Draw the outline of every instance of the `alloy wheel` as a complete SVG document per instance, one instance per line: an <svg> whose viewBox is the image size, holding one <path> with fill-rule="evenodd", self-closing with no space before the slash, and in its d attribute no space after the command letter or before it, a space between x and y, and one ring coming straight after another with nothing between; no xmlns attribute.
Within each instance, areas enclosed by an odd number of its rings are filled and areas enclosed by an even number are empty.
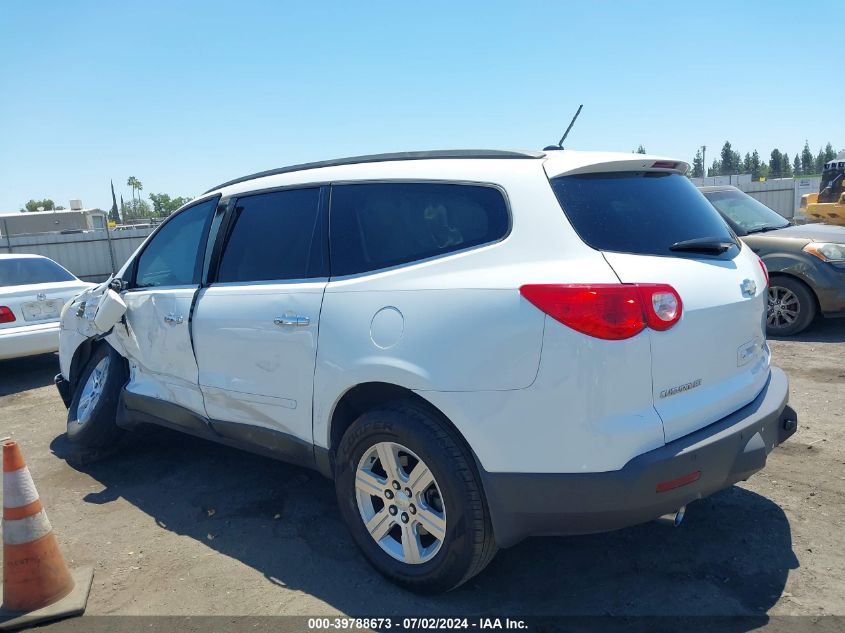
<svg viewBox="0 0 845 633"><path fill-rule="evenodd" d="M77 423L82 425L88 422L103 392L109 368L110 359L107 354L98 362L89 376L83 388L77 408Z"/></svg>
<svg viewBox="0 0 845 633"><path fill-rule="evenodd" d="M770 286L768 293L768 301L767 326L777 329L783 329L793 324L798 317L801 307L798 297L790 290L786 288L778 286Z"/></svg>
<svg viewBox="0 0 845 633"><path fill-rule="evenodd" d="M356 470L355 489L358 509L366 530L381 549L397 560L409 564L420 564L430 561L440 550L446 535L446 513L440 489L431 471L421 458L407 448L394 442L379 442L365 452Z"/></svg>

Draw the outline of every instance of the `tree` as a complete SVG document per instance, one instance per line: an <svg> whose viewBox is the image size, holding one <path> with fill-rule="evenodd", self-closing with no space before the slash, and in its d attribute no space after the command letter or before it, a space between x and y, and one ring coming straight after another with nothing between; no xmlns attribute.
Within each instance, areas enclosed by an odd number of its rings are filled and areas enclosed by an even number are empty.
<svg viewBox="0 0 845 633"><path fill-rule="evenodd" d="M769 173L772 178L780 178L782 173L783 154L776 148L771 151L769 166Z"/></svg>
<svg viewBox="0 0 845 633"><path fill-rule="evenodd" d="M165 217L169 215L191 200L192 198L179 196L171 199L169 195L164 193L157 194L151 193L149 197L152 203L154 215L160 217Z"/></svg>
<svg viewBox="0 0 845 633"><path fill-rule="evenodd" d="M800 156L796 152L793 162L793 175L797 177L798 176L802 175L802 165Z"/></svg>
<svg viewBox="0 0 845 633"><path fill-rule="evenodd" d="M781 177L786 178L792 177L792 166L787 153L783 153L782 157L781 168Z"/></svg>
<svg viewBox="0 0 845 633"><path fill-rule="evenodd" d="M807 141L805 139L805 144L801 154L801 171L803 175L810 175L815 173L815 167L814 158Z"/></svg>
<svg viewBox="0 0 845 633"><path fill-rule="evenodd" d="M751 154L747 152L742 162L742 173L752 173L751 160Z"/></svg>
<svg viewBox="0 0 845 633"><path fill-rule="evenodd" d="M635 153L640 154L645 154L647 153L643 145L641 143L635 151Z"/></svg>
<svg viewBox="0 0 845 633"><path fill-rule="evenodd" d="M124 221L129 220L135 220L139 219L150 218L154 216L153 211L149 203L141 199L137 199L124 203L121 212Z"/></svg>
<svg viewBox="0 0 845 633"><path fill-rule="evenodd" d="M156 216L163 217L169 215L171 211L170 206L172 203L170 196L164 193L156 194L152 192L149 196L153 206L153 210Z"/></svg>
<svg viewBox="0 0 845 633"><path fill-rule="evenodd" d="M38 200L30 199L25 205L25 210L28 212L35 212L39 210L39 206L43 208L42 210L55 210L55 205L53 200L45 198L46 199ZM22 208L21 211L25 211Z"/></svg>
<svg viewBox="0 0 845 633"><path fill-rule="evenodd" d="M699 178L704 176L704 172L703 159L700 148L698 149L692 163L692 172L691 176L694 178Z"/></svg>
<svg viewBox="0 0 845 633"><path fill-rule="evenodd" d="M758 151L755 149L752 153L750 159L750 171L752 175L752 180L757 180L760 178L761 170L761 163Z"/></svg>
<svg viewBox="0 0 845 633"><path fill-rule="evenodd" d="M764 180L768 179L769 175L769 167L766 163L762 162L759 168L759 180Z"/></svg>
<svg viewBox="0 0 845 633"><path fill-rule="evenodd" d="M714 159L712 165L708 171L708 176L716 176L721 175L722 171L722 166L720 161Z"/></svg>
<svg viewBox="0 0 845 633"><path fill-rule="evenodd" d="M741 158L738 152L734 151L730 143L726 141L721 151L721 166L720 175L730 175L739 173L741 166Z"/></svg>
<svg viewBox="0 0 845 633"><path fill-rule="evenodd" d="M814 174L821 174L823 170L825 162L825 156L824 151L821 147L815 159L814 170Z"/></svg>
<svg viewBox="0 0 845 633"><path fill-rule="evenodd" d="M832 147L831 143L828 142L825 148L824 153L824 163L828 162L836 158L836 152Z"/></svg>
<svg viewBox="0 0 845 633"><path fill-rule="evenodd" d="M121 219L119 214L118 209L113 183L111 180L111 191L113 202L112 206L109 212L108 217L109 221L112 221L116 223L120 223Z"/></svg>
<svg viewBox="0 0 845 633"><path fill-rule="evenodd" d="M143 188L142 184L136 177L132 176L127 179L127 186L130 186L132 190L133 203L135 199L135 193L137 189L138 194L138 198L140 201L140 192Z"/></svg>

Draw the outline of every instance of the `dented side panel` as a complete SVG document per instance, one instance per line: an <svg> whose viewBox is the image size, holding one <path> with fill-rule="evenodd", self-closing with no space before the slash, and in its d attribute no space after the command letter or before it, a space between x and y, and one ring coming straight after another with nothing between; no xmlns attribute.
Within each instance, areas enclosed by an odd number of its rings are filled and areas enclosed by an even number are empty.
<svg viewBox="0 0 845 633"><path fill-rule="evenodd" d="M125 317L114 329L107 339L116 349L129 360L130 379L126 387L127 391L179 404L201 415L206 415L202 395L198 386L198 372L192 346L189 322L191 305L197 288L187 287L131 291L123 294L127 309Z"/></svg>

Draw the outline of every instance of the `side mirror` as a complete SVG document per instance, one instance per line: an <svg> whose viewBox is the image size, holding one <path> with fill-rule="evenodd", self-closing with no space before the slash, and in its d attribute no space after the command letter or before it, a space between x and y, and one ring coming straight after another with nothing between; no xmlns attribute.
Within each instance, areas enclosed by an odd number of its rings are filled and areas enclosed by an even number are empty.
<svg viewBox="0 0 845 633"><path fill-rule="evenodd" d="M127 307L122 298L113 289L107 289L99 301L93 320L94 327L101 334L109 331L119 321L126 311Z"/></svg>

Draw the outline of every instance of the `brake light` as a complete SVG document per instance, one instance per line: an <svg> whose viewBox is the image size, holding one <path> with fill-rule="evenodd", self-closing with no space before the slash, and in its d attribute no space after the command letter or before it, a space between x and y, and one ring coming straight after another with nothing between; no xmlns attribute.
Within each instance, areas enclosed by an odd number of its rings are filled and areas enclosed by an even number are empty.
<svg viewBox="0 0 845 633"><path fill-rule="evenodd" d="M542 311L570 328L590 336L606 340L620 340L633 337L647 327L660 331L669 329L680 319L682 311L681 298L671 286L663 284L574 284L568 285L546 284L523 285L520 289L520 294Z"/></svg>
<svg viewBox="0 0 845 633"><path fill-rule="evenodd" d="M758 256L757 256L759 264L763 272L766 286L770 285L769 284L769 275L767 267L763 260Z"/></svg>
<svg viewBox="0 0 845 633"><path fill-rule="evenodd" d="M7 323L13 322L17 319L14 314L10 308L5 306L0 306L0 323Z"/></svg>
<svg viewBox="0 0 845 633"><path fill-rule="evenodd" d="M652 164L652 168L659 169L676 169L678 163L671 161L657 161Z"/></svg>

